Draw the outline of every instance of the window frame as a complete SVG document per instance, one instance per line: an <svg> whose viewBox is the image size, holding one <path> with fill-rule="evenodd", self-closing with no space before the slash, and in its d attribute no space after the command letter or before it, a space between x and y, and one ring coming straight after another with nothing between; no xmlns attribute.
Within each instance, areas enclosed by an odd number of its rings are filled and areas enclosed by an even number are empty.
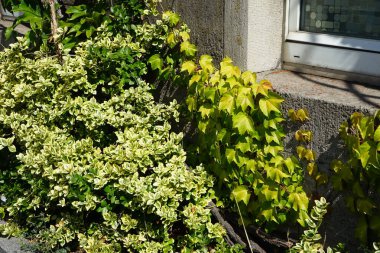
<svg viewBox="0 0 380 253"><path fill-rule="evenodd" d="M338 70L342 71L374 76L380 76L380 40L357 38L345 36L300 31L301 0L286 0L284 55L284 62L309 65L312 66Z"/></svg>

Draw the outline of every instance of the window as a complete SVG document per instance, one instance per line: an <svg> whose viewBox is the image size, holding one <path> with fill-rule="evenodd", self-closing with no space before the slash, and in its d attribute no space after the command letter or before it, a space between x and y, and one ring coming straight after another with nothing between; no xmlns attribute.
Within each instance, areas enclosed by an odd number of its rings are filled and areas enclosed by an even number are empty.
<svg viewBox="0 0 380 253"><path fill-rule="evenodd" d="M286 62L313 66L344 71L373 76L380 77L380 0L287 0L286 26L284 52L284 61Z"/></svg>

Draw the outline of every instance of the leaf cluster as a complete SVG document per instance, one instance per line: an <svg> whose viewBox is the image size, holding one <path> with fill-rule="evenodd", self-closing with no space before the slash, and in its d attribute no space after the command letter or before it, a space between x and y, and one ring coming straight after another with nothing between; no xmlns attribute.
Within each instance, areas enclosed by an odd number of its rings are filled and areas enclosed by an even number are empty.
<svg viewBox="0 0 380 253"><path fill-rule="evenodd" d="M356 213L360 216L356 231L356 236L360 239L362 243L366 243L372 237L372 239L379 239L380 231L380 223L379 206L376 202L376 195L380 194L380 114L378 111L375 115L369 116L365 116L360 113L356 113L352 114L349 121L343 123L340 128L340 135L344 142L348 152L349 157L347 162L340 160L334 160L331 164L331 169L334 174L331 180L335 189L348 192L346 199L347 206L351 211Z"/></svg>
<svg viewBox="0 0 380 253"><path fill-rule="evenodd" d="M232 59L226 58L220 63L219 69L214 66L211 57L207 55L202 55L197 63L193 60L185 61L182 65L182 72L188 74L188 84L187 109L194 117L198 130L198 141L194 148L193 163L203 163L208 170L217 178L218 190L219 195L232 209L235 201L229 202L228 197L235 199L239 202L247 223L255 222L269 229L273 228L277 225L297 220L300 224L304 225L307 214L309 200L302 187L303 177L303 171L296 156L286 158L280 153L283 149L282 139L284 134L281 124L283 118L280 110L280 106L283 99L273 91L270 82L266 80L258 82L255 74L249 71L242 73L240 69L232 63Z"/></svg>

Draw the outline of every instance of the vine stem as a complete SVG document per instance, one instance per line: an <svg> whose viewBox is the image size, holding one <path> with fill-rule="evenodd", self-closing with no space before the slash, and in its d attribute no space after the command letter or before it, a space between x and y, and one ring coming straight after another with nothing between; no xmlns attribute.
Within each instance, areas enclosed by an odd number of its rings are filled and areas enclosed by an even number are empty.
<svg viewBox="0 0 380 253"><path fill-rule="evenodd" d="M52 37L54 45L56 48L56 52L59 60L62 65L62 52L59 46L57 33L58 27L58 23L57 19L56 10L55 6L56 2L55 0L49 0L50 11L51 15L51 29Z"/></svg>
<svg viewBox="0 0 380 253"><path fill-rule="evenodd" d="M246 228L246 226L245 226L243 218L241 213L240 208L237 201L235 196L234 195L235 202L237 206L238 210L242 223L245 234L248 244L249 248L251 253L253 253L253 252L250 242Z"/></svg>

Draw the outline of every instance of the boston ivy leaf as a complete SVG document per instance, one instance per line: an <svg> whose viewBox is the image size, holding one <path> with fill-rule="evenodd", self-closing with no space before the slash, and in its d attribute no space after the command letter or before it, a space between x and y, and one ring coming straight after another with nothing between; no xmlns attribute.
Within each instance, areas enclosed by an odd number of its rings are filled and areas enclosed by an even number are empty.
<svg viewBox="0 0 380 253"><path fill-rule="evenodd" d="M281 183L282 178L287 178L291 176L287 174L280 169L280 167L276 168L277 167L267 167L265 168L267 173L268 178L272 179L273 180L278 183Z"/></svg>
<svg viewBox="0 0 380 253"><path fill-rule="evenodd" d="M371 199L365 198L361 198L356 201L356 207L358 212L363 214L370 215L372 214L372 211L374 207L374 204L369 200Z"/></svg>
<svg viewBox="0 0 380 253"><path fill-rule="evenodd" d="M204 119L210 117L210 116L214 109L212 105L210 104L205 104L201 106L198 111L201 113L201 118Z"/></svg>
<svg viewBox="0 0 380 253"><path fill-rule="evenodd" d="M229 93L225 93L222 97L219 102L219 109L222 110L226 110L230 115L235 107L235 100L233 96Z"/></svg>
<svg viewBox="0 0 380 253"><path fill-rule="evenodd" d="M252 109L254 109L254 103L252 95L251 96L250 92L244 92L244 90L240 89L239 88L239 92L236 99L236 105L239 107L241 107L243 111L246 111L247 107L249 107ZM249 91L251 90L249 89L248 89Z"/></svg>
<svg viewBox="0 0 380 253"><path fill-rule="evenodd" d="M250 83L254 83L256 80L256 74L250 71L244 71L246 72L242 73L241 77L243 81L244 85L248 85Z"/></svg>
<svg viewBox="0 0 380 253"><path fill-rule="evenodd" d="M163 61L159 54L154 54L156 55L153 55L149 58L148 63L152 66L150 67L154 70L159 69L157 70L161 70L163 65Z"/></svg>
<svg viewBox="0 0 380 253"><path fill-rule="evenodd" d="M283 100L284 99L276 98L263 98L259 100L259 107L261 111L267 118L272 111L280 113L279 106L280 108L280 104Z"/></svg>
<svg viewBox="0 0 380 253"><path fill-rule="evenodd" d="M235 146L236 148L237 149L241 151L243 153L247 153L245 152L251 151L251 142L244 138L240 138Z"/></svg>
<svg viewBox="0 0 380 253"><path fill-rule="evenodd" d="M251 195L249 191L247 186L241 185L236 187L235 187L231 193L231 198L236 200L238 202L243 201L246 205L250 202L249 201Z"/></svg>
<svg viewBox="0 0 380 253"><path fill-rule="evenodd" d="M212 63L212 61L213 61L211 56L209 55L202 55L200 58L199 63L202 69L208 72L208 73L212 73L214 69L214 67Z"/></svg>
<svg viewBox="0 0 380 253"><path fill-rule="evenodd" d="M368 225L366 219L364 215L360 216L359 220L356 226L355 232L355 236L362 242L367 242L367 233Z"/></svg>
<svg viewBox="0 0 380 253"><path fill-rule="evenodd" d="M380 142L380 126L378 126L374 134L374 141L376 142Z"/></svg>
<svg viewBox="0 0 380 253"><path fill-rule="evenodd" d="M215 98L217 94L217 92L216 88L212 87L206 87L205 89L204 96L205 94L205 98L209 99L210 101L214 103L215 102Z"/></svg>
<svg viewBox="0 0 380 253"><path fill-rule="evenodd" d="M236 162L236 151L234 149L228 148L226 150L226 158L229 163Z"/></svg>
<svg viewBox="0 0 380 253"><path fill-rule="evenodd" d="M307 193L302 192L296 193L298 192L293 192L289 194L288 201L291 205L292 207L295 211L302 210L307 210L309 200L306 194Z"/></svg>
<svg viewBox="0 0 380 253"><path fill-rule="evenodd" d="M184 52L186 56L195 56L195 54L197 51L197 49L195 45L190 43L189 41L185 41L181 43L180 48L180 52Z"/></svg>
<svg viewBox="0 0 380 253"><path fill-rule="evenodd" d="M180 16L178 14L171 11L166 11L165 13L164 11L162 18L163 16L163 20L165 20L169 21L169 24L174 27L175 26L177 25L180 20Z"/></svg>
<svg viewBox="0 0 380 253"><path fill-rule="evenodd" d="M167 38L167 43L169 44L170 48L176 47L175 46L177 43L176 37L174 33L172 32L170 33L169 34Z"/></svg>
<svg viewBox="0 0 380 253"><path fill-rule="evenodd" d="M364 143L360 145L358 150L356 150L357 153L363 167L364 169L367 165L368 161L370 157L370 152L369 152L371 148L370 144L368 142L364 142Z"/></svg>
<svg viewBox="0 0 380 253"><path fill-rule="evenodd" d="M261 192L265 198L266 201L273 201L277 202L278 200L278 190L273 188L271 188L267 185L264 185L262 189L261 188Z"/></svg>
<svg viewBox="0 0 380 253"><path fill-rule="evenodd" d="M191 74L195 71L197 67L196 64L192 61L185 61L182 65L181 70L182 72L186 71L190 74Z"/></svg>
<svg viewBox="0 0 380 253"><path fill-rule="evenodd" d="M233 116L233 127L238 129L239 134L252 133L254 132L254 124L252 118L247 114L243 112L239 112L238 114Z"/></svg>

